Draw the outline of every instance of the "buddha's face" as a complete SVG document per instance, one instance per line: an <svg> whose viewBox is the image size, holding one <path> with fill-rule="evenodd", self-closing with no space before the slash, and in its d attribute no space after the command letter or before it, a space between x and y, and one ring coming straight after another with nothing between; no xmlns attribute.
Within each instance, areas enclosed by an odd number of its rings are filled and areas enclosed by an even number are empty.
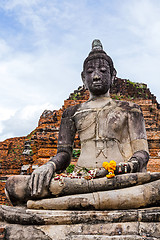
<svg viewBox="0 0 160 240"><path fill-rule="evenodd" d="M100 58L95 58L95 59L88 61L85 66L84 71L82 74L82 77L84 84L93 96L98 96L106 94L109 90L111 85L111 78L110 67L107 61L107 60Z"/></svg>

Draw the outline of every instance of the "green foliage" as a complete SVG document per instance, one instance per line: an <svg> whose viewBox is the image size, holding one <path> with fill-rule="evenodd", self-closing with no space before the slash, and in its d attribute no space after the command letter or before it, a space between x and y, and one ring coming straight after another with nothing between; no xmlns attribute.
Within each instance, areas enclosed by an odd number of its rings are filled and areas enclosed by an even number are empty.
<svg viewBox="0 0 160 240"><path fill-rule="evenodd" d="M72 157L74 158L78 158L80 154L80 149L76 150L74 149L72 153Z"/></svg>
<svg viewBox="0 0 160 240"><path fill-rule="evenodd" d="M71 94L71 100L78 100L78 97L82 94L80 92L76 92L76 93Z"/></svg>
<svg viewBox="0 0 160 240"><path fill-rule="evenodd" d="M135 87L136 83L131 81L130 81L128 78L127 83L130 84Z"/></svg>
<svg viewBox="0 0 160 240"><path fill-rule="evenodd" d="M66 169L67 174L68 173L72 173L74 171L74 167L76 167L72 164L70 164Z"/></svg>
<svg viewBox="0 0 160 240"><path fill-rule="evenodd" d="M154 108L150 107L150 111L152 114L153 110L153 109Z"/></svg>
<svg viewBox="0 0 160 240"><path fill-rule="evenodd" d="M119 98L116 94L115 96L115 99L118 100L119 100Z"/></svg>
<svg viewBox="0 0 160 240"><path fill-rule="evenodd" d="M30 151L29 155L32 156L33 154L33 152L30 146Z"/></svg>
<svg viewBox="0 0 160 240"><path fill-rule="evenodd" d="M147 88L147 85L146 84L133 82L128 79L127 81L127 85L131 84L132 86L137 88L138 89L143 89L143 90Z"/></svg>
<svg viewBox="0 0 160 240"><path fill-rule="evenodd" d="M33 134L34 135L36 131L36 130L32 131L27 137L28 140L30 140Z"/></svg>

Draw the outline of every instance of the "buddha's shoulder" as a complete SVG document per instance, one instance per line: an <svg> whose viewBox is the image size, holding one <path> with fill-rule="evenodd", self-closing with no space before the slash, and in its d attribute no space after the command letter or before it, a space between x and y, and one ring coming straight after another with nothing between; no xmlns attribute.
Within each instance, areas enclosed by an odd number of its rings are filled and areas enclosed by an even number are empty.
<svg viewBox="0 0 160 240"><path fill-rule="evenodd" d="M71 106L65 109L62 115L62 118L67 118L68 117L69 118L73 116L74 116L74 115L76 112L81 106L81 104L76 104L78 105Z"/></svg>
<svg viewBox="0 0 160 240"><path fill-rule="evenodd" d="M113 99L114 104L115 102L116 107L120 107L122 109L126 111L137 111L141 112L142 111L140 106L139 105L135 103L130 101L126 101L116 100Z"/></svg>

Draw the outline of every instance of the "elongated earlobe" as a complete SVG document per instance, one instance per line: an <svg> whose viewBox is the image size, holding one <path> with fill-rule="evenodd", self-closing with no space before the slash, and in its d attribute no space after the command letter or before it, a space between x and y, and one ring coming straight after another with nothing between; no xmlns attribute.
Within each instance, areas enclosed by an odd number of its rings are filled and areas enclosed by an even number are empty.
<svg viewBox="0 0 160 240"><path fill-rule="evenodd" d="M83 83L84 88L87 89L88 89L86 85L85 76L84 72L81 72L81 76Z"/></svg>
<svg viewBox="0 0 160 240"><path fill-rule="evenodd" d="M82 80L84 83L84 77L85 79L84 73L82 70L81 75Z"/></svg>
<svg viewBox="0 0 160 240"><path fill-rule="evenodd" d="M114 69L112 74L111 85L112 86L116 77L117 71Z"/></svg>

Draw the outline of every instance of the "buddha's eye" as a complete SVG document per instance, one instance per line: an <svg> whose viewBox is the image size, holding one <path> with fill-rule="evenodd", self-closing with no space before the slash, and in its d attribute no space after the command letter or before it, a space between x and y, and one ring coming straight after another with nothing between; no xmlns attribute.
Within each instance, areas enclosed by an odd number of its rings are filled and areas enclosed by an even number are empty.
<svg viewBox="0 0 160 240"><path fill-rule="evenodd" d="M87 71L87 73L92 73L93 72L93 68L88 68Z"/></svg>
<svg viewBox="0 0 160 240"><path fill-rule="evenodd" d="M101 67L100 70L102 72L106 72L107 70L107 68L105 67Z"/></svg>

